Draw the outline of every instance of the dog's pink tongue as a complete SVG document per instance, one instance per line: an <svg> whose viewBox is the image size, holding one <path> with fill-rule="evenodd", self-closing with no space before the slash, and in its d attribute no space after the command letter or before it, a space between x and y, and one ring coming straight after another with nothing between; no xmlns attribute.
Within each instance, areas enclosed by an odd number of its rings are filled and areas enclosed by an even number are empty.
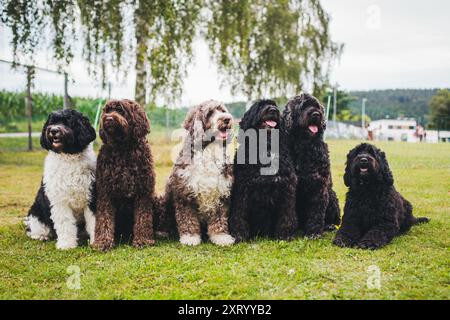
<svg viewBox="0 0 450 320"><path fill-rule="evenodd" d="M219 134L220 132L220 136L222 139L226 139L227 137L227 132L225 131L220 131Z"/></svg>
<svg viewBox="0 0 450 320"><path fill-rule="evenodd" d="M266 125L273 128L276 127L277 124L276 121L267 120L266 122L265 120Z"/></svg>
<svg viewBox="0 0 450 320"><path fill-rule="evenodd" d="M318 127L314 125L310 125L309 127L308 125L308 129L313 133L314 133L314 134L318 132Z"/></svg>

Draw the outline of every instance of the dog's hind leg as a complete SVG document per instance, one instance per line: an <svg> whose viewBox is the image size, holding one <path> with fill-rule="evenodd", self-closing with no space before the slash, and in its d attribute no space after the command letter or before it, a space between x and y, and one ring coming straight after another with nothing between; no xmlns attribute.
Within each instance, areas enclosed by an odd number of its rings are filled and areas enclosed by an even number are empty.
<svg viewBox="0 0 450 320"><path fill-rule="evenodd" d="M44 188L42 184L36 196L35 200L28 213L28 215L24 222L26 227L26 232L29 237L33 239L42 240L48 240L54 237L54 231L53 222L50 217L51 216L50 207L48 199L45 195Z"/></svg>
<svg viewBox="0 0 450 320"><path fill-rule="evenodd" d="M394 207L384 209L389 212L385 213L383 219L378 223L369 229L365 235L361 238L357 244L357 247L364 249L376 249L381 247L387 244L398 234L400 230L396 216L395 212L396 208Z"/></svg>

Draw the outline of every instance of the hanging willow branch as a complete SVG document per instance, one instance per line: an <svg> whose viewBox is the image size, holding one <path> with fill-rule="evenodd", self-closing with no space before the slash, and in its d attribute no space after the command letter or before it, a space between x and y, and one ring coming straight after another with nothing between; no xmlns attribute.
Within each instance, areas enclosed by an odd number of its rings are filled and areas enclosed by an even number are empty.
<svg viewBox="0 0 450 320"><path fill-rule="evenodd" d="M208 4L212 17L208 24L208 28L206 36L211 50L222 74L226 75L225 81L231 84L234 93L244 93L249 100L265 94L277 96L293 94L300 92L306 83L311 83L316 91L326 84L328 77L330 64L339 54L341 46L331 41L328 28L329 18L322 8L318 0L280 0L276 1L264 0L224 0L218 1L210 0Z"/></svg>
<svg viewBox="0 0 450 320"><path fill-rule="evenodd" d="M0 0L0 12L1 22L12 31L12 42L14 62L18 62L21 57L26 57L33 63L36 51L47 41L52 44L54 57L59 64L59 67L70 62L73 56L72 51L72 45L76 38L74 30L75 16L75 8L73 1L55 0L38 1L34 0Z"/></svg>
<svg viewBox="0 0 450 320"><path fill-rule="evenodd" d="M266 94L277 96L297 93L309 82L317 91L327 83L331 63L338 55L342 47L332 41L329 32L329 18L317 0L110 0L0 0L0 21L12 31L12 44L15 62L23 56L33 59L38 47L50 43L56 61L62 66L67 65L73 58L73 46L78 37L83 38L83 56L88 63L92 74L100 76L104 85L113 72L126 75L132 67L136 72L136 99L143 104L148 96L152 101L157 97L164 97L166 101L176 100L181 94L186 67L192 58L192 43L200 26L206 26L204 34L226 83L230 84L234 93L244 93L249 99ZM81 36L76 35L80 25L82 32Z"/></svg>

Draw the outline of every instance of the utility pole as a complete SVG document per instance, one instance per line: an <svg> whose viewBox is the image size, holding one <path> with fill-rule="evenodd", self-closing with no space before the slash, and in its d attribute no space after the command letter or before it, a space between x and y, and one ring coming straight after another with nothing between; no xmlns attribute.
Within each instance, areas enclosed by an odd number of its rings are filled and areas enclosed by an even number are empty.
<svg viewBox="0 0 450 320"><path fill-rule="evenodd" d="M329 114L331 103L331 96L329 93L327 100L326 118L326 122L328 123L329 118Z"/></svg>
<svg viewBox="0 0 450 320"><path fill-rule="evenodd" d="M336 83L333 89L333 118L334 126L336 126L337 107L337 90L338 84Z"/></svg>
<svg viewBox="0 0 450 320"><path fill-rule="evenodd" d="M112 99L111 98L111 91L112 87L111 82L108 82L108 100Z"/></svg>
<svg viewBox="0 0 450 320"><path fill-rule="evenodd" d="M28 151L32 151L33 147L32 146L32 100L31 89L34 75L34 71L33 67L29 66L26 67L27 73L27 82L26 103L26 112L28 119Z"/></svg>
<svg viewBox="0 0 450 320"><path fill-rule="evenodd" d="M362 129L365 129L366 124L365 123L365 105L367 100L368 99L364 98L362 100L362 114L361 123Z"/></svg>
<svg viewBox="0 0 450 320"><path fill-rule="evenodd" d="M69 103L68 86L68 75L66 71L64 74L64 93L63 108L64 110L69 109Z"/></svg>

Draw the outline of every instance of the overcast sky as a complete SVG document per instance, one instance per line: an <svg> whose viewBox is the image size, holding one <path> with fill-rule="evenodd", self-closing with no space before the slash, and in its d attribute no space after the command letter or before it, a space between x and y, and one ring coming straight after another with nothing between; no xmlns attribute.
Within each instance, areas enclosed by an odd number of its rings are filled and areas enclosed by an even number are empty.
<svg viewBox="0 0 450 320"><path fill-rule="evenodd" d="M322 0L322 5L332 18L330 27L333 39L345 45L343 55L334 68L331 77L333 83L337 81L342 89L353 90L396 88L417 88L450 87L450 1L446 0L371 0ZM215 66L211 63L207 45L201 41L196 41L194 46L195 58L188 70L188 76L185 81L184 92L180 100L180 105L191 105L212 98L229 102L243 99L243 97L230 95L229 88L220 86L220 77ZM75 82L70 85L70 94L97 97L105 94L96 82L89 79L85 65L80 57L76 57L70 70ZM25 82L24 76L10 71L5 64L0 64L0 89L23 90ZM58 93L62 93L64 83L56 76L38 73L35 90ZM118 98L132 98L134 91L134 74L130 73L125 81L113 83L112 96ZM0 28L0 59L11 59L10 35ZM39 66L52 68L48 52L39 52L36 59Z"/></svg>

